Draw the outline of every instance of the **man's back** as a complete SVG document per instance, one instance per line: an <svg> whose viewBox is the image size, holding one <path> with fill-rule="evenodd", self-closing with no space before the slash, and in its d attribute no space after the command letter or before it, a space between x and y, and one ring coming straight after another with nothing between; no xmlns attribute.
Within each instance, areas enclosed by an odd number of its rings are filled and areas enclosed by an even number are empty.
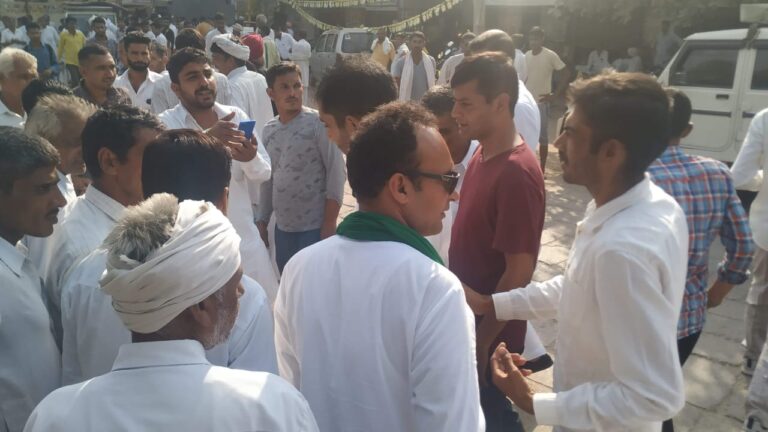
<svg viewBox="0 0 768 432"><path fill-rule="evenodd" d="M213 366L206 361L202 345L192 340L177 340L123 345L111 372L83 383L61 388L47 397L32 414L25 430L30 431L186 431L313 431L317 429L307 404L300 394L278 377L267 373L243 371Z"/></svg>
<svg viewBox="0 0 768 432"><path fill-rule="evenodd" d="M447 270L408 246L392 242L363 242L335 236L303 250L292 259L285 269L275 308L278 363L282 376L297 386L308 400L322 431L433 431L444 430L469 431L484 430L474 359L474 325L459 281Z"/></svg>

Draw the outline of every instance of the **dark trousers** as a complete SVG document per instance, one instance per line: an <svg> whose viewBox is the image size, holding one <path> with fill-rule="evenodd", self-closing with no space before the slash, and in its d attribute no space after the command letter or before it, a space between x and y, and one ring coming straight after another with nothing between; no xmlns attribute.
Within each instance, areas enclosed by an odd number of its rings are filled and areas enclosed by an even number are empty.
<svg viewBox="0 0 768 432"><path fill-rule="evenodd" d="M702 332L699 332L685 337L678 340L678 352L681 366L683 366L693 350ZM672 418L663 422L662 432L673 432L674 428Z"/></svg>
<svg viewBox="0 0 768 432"><path fill-rule="evenodd" d="M480 388L480 393L481 405L485 419L486 425L486 432L524 432L523 426L519 418L519 416L506 396L491 383L490 382L488 387Z"/></svg>
<svg viewBox="0 0 768 432"><path fill-rule="evenodd" d="M80 81L81 76L80 75L79 66L72 65L67 63L66 67L69 72L70 78L69 86L73 88L78 86Z"/></svg>
<svg viewBox="0 0 768 432"><path fill-rule="evenodd" d="M321 229L297 232L287 232L281 230L275 225L275 256L277 265L281 275L284 267L291 258L298 252L304 248L320 241L321 233Z"/></svg>

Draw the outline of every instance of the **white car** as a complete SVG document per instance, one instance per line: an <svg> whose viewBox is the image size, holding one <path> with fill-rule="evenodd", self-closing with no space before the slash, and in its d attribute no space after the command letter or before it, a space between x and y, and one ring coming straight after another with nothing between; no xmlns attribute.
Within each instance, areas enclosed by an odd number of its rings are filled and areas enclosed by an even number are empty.
<svg viewBox="0 0 768 432"><path fill-rule="evenodd" d="M692 121L695 126L691 135L682 142L682 146L690 153L714 158L727 163L733 162L749 127L749 123L756 113L768 106L768 29L736 29L693 34L685 39L680 49L659 77L660 83L683 90L691 99L693 110Z"/></svg>
<svg viewBox="0 0 768 432"><path fill-rule="evenodd" d="M313 82L318 82L329 68L335 64L338 55L348 55L370 53L372 43L376 36L373 32L365 28L343 28L329 30L323 33L315 43L312 55L310 59L310 77Z"/></svg>

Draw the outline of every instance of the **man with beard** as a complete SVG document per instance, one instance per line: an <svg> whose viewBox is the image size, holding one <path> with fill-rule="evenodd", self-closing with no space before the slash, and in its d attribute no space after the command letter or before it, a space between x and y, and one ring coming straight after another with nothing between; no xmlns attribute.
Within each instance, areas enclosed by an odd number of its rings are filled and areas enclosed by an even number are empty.
<svg viewBox="0 0 768 432"><path fill-rule="evenodd" d="M94 35L86 41L86 46L96 44L104 47L108 49L113 58L117 58L118 54L118 41L107 36L107 31L106 20L102 17L95 17L91 23Z"/></svg>
<svg viewBox="0 0 768 432"><path fill-rule="evenodd" d="M87 45L78 54L81 76L80 85L73 90L74 94L100 107L106 107L118 105L132 105L131 97L124 89L112 86L116 79L116 66L115 61L107 49L100 45Z"/></svg>
<svg viewBox="0 0 768 432"><path fill-rule="evenodd" d="M159 115L160 120L170 129L193 129L205 132L218 139L231 150L233 159L232 168L232 177L229 188L229 217L243 241L240 246L244 259L244 273L254 279L263 287L271 302L274 302L277 290L277 280L265 245L261 239L254 223L254 216L248 186L250 182L263 182L269 179L271 174L270 160L265 149L260 144L258 135L254 134L252 138L246 139L242 131L236 129L239 122L249 120L246 114L237 107L222 105L216 102L216 82L210 65L204 51L192 48L185 48L172 56L168 64L168 70L173 89L180 102L176 107L165 111Z"/></svg>
<svg viewBox="0 0 768 432"><path fill-rule="evenodd" d="M161 75L149 70L150 54L149 46L151 41L145 36L137 32L131 32L123 39L123 43L129 68L128 70L117 78L115 82L115 87L120 87L127 91L132 101L133 105L140 108L149 110L151 105L151 97L154 90L155 82L161 79Z"/></svg>
<svg viewBox="0 0 768 432"><path fill-rule="evenodd" d="M169 194L158 194L126 212L106 239L106 271L99 282L103 292L111 297L114 311L131 334L132 342L121 346L111 372L83 383L59 389L44 400L32 414L26 426L26 431L75 430L81 431L130 430L189 431L194 430L255 430L311 432L318 429L307 403L298 391L276 376L263 372L240 371L211 365L203 351L225 343L236 324L240 298L244 293L238 235L226 217L208 201L181 201Z"/></svg>

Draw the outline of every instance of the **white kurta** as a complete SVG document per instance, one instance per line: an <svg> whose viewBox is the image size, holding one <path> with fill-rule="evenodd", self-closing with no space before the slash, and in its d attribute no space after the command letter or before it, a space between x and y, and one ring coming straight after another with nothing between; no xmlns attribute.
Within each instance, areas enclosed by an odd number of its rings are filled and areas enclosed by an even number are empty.
<svg viewBox="0 0 768 432"><path fill-rule="evenodd" d="M62 319L64 336L62 350L62 381L65 385L80 382L109 372L121 345L131 342L130 331L125 327L113 308L110 297L101 290L98 282L106 268L106 250L97 249L82 260L71 270L62 289ZM228 341L206 352L207 360L215 365L240 369L277 373L273 331L273 321L270 304L262 288L249 277L244 276L243 281L245 292L239 301L240 309Z"/></svg>
<svg viewBox="0 0 768 432"><path fill-rule="evenodd" d="M308 41L302 39L294 44L291 52L290 59L300 67L302 78L302 83L305 88L309 88L309 73L310 75L309 67L310 59L312 54L311 52L312 48Z"/></svg>
<svg viewBox="0 0 768 432"><path fill-rule="evenodd" d="M26 248L20 244L15 247L0 237L0 425L12 432L21 431L29 415L37 403L60 385L60 360L59 353L50 325L50 319L42 297L40 276L26 257Z"/></svg>
<svg viewBox="0 0 768 432"><path fill-rule="evenodd" d="M190 340L171 341L138 343L122 345L111 372L86 382L62 388L49 395L35 410L25 428L27 432L63 432L68 431L91 432L111 431L118 432L149 431L179 432L210 431L259 431L312 432L318 429L306 401L295 389L278 377L268 373L238 370L213 366L207 361L201 343Z"/></svg>
<svg viewBox="0 0 768 432"><path fill-rule="evenodd" d="M155 82L154 88L151 97L151 111L155 114L159 114L167 110L175 107L179 102L178 98L171 88L171 80L167 70L161 74L161 78ZM214 72L214 77L216 84L216 102L225 105L230 105L231 99L231 94L228 80L226 76L218 72Z"/></svg>
<svg viewBox="0 0 768 432"><path fill-rule="evenodd" d="M138 90L134 90L132 85L128 76L130 70L127 70L115 80L114 87L123 88L130 96L133 106L144 109L149 110L151 109L151 98L154 91L155 83L161 79L162 75L149 70L145 81L140 85Z"/></svg>
<svg viewBox="0 0 768 432"><path fill-rule="evenodd" d="M295 39L287 32L282 32L280 38L274 37L273 35L273 40L274 40L280 56L284 60L289 60L291 51L296 43Z"/></svg>
<svg viewBox="0 0 768 432"><path fill-rule="evenodd" d="M517 102L515 106L514 121L518 132L523 138L527 145L536 153L539 146L539 142L541 127L541 120L540 111L538 107L537 101L522 81L519 81L519 93Z"/></svg>
<svg viewBox="0 0 768 432"><path fill-rule="evenodd" d="M124 206L100 191L95 186L90 185L83 196L74 204L67 218L59 224L50 239L50 245L43 259L43 266L45 277L45 292L48 302L57 340L61 340L61 287L68 271L77 261L97 248L101 244L123 212Z"/></svg>
<svg viewBox="0 0 768 432"><path fill-rule="evenodd" d="M265 78L259 73L247 70L246 66L242 66L231 71L227 76L231 93L231 105L239 108L244 111L248 119L255 120L256 125L254 130L258 135L261 139L263 130L265 124L274 117L272 107L269 96L267 93L267 83Z"/></svg>
<svg viewBox="0 0 768 432"><path fill-rule="evenodd" d="M242 266L245 274L256 280L263 288L273 303L277 290L277 278L270 263L269 256L266 246L262 240L254 222L254 215L249 190L249 184L258 183L268 180L271 175L271 163L268 155L257 134L258 146L258 156L246 163L232 160L232 175L229 188L229 200L228 217L242 239L240 248L243 262ZM165 124L168 129L177 129L186 128L198 130L203 129L182 105L178 104L175 108L166 111L159 115L160 120ZM239 108L216 103L213 108L220 119L235 111L234 124L248 119L248 116Z"/></svg>
<svg viewBox="0 0 768 432"><path fill-rule="evenodd" d="M463 60L465 56L462 52L447 59L444 63L440 71L439 76L437 82L438 85L449 85L456 68Z"/></svg>
<svg viewBox="0 0 768 432"><path fill-rule="evenodd" d="M281 375L296 386L307 399L322 431L485 431L484 421L480 406L475 354L475 336L474 319L466 303L460 281L448 270L409 246L393 242L362 242L334 236L300 251L288 263L283 274L275 308L275 338Z"/></svg>
<svg viewBox="0 0 768 432"><path fill-rule="evenodd" d="M58 47L60 37L59 33L53 26L49 25L44 29L42 30L41 35L41 42L50 46L54 49L55 53Z"/></svg>
<svg viewBox="0 0 768 432"><path fill-rule="evenodd" d="M525 287L493 296L497 318L501 320L516 319L558 319L558 335L556 344L557 360L554 366L554 393L539 393L534 396L534 408L538 424L556 426L555 430L633 431L646 432L661 430L661 422L672 417L683 407L685 400L682 372L679 364L676 332L685 283L688 258L688 232L685 215L674 199L647 178L627 192L598 208L591 202L584 218L579 224L564 274L542 283L534 282Z"/></svg>

